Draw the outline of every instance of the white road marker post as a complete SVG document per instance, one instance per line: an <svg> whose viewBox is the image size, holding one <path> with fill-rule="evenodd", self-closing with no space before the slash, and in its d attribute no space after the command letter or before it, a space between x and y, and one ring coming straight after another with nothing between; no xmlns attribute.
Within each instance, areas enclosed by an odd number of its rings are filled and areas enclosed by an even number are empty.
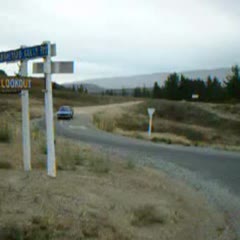
<svg viewBox="0 0 240 240"><path fill-rule="evenodd" d="M53 109L53 102L52 91L51 70L51 44L49 41L43 43L48 45L48 55L45 57L44 62L44 69L46 85L45 98L45 116L46 122L47 142L47 174L52 177L56 177L56 162L55 153L54 134L54 130Z"/></svg>
<svg viewBox="0 0 240 240"><path fill-rule="evenodd" d="M31 169L31 149L30 130L29 110L29 94L28 90L22 90L21 92L22 112L22 127L23 155L24 170L26 171L30 171ZM22 61L21 62L19 74L19 75L23 77L27 77L28 73L28 61L26 60Z"/></svg>
<svg viewBox="0 0 240 240"><path fill-rule="evenodd" d="M149 138L151 136L152 128L152 120L153 114L155 111L155 109L153 108L148 108L149 120L149 127L148 132Z"/></svg>

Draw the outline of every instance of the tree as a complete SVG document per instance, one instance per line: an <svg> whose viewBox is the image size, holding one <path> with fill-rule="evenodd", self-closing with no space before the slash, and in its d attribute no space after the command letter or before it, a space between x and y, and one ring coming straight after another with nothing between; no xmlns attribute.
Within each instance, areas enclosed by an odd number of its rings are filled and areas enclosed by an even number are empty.
<svg viewBox="0 0 240 240"><path fill-rule="evenodd" d="M7 75L5 71L0 69L0 76L2 76L6 77Z"/></svg>
<svg viewBox="0 0 240 240"><path fill-rule="evenodd" d="M181 75L179 85L179 95L180 99L189 100L191 100L192 96L193 89L191 80L187 78L183 75Z"/></svg>
<svg viewBox="0 0 240 240"><path fill-rule="evenodd" d="M158 84L159 83L155 82L154 85L152 94L153 98L160 98L161 96L161 89Z"/></svg>
<svg viewBox="0 0 240 240"><path fill-rule="evenodd" d="M113 96L114 94L113 90L111 89L109 89L105 91L105 93L106 95Z"/></svg>
<svg viewBox="0 0 240 240"><path fill-rule="evenodd" d="M232 67L232 74L228 76L227 77L227 81L225 82L226 86L226 89L229 97L231 98L240 100L240 74L239 72L240 70L238 65L236 65Z"/></svg>
<svg viewBox="0 0 240 240"><path fill-rule="evenodd" d="M127 92L125 88L122 88L121 93L122 96L126 96L127 94Z"/></svg>
<svg viewBox="0 0 240 240"><path fill-rule="evenodd" d="M85 93L84 92L84 85L83 87L82 83L78 89L78 92L81 94Z"/></svg>
<svg viewBox="0 0 240 240"><path fill-rule="evenodd" d="M169 75L165 83L164 88L163 87L165 97L172 100L178 100L180 99L179 88L179 75L178 77L177 73L174 73Z"/></svg>
<svg viewBox="0 0 240 240"><path fill-rule="evenodd" d="M142 96L142 92L140 87L136 87L134 90L133 96L136 97L141 97Z"/></svg>
<svg viewBox="0 0 240 240"><path fill-rule="evenodd" d="M149 89L145 87L147 86L144 85L142 89L142 97L147 98L149 98L151 95L151 93Z"/></svg>

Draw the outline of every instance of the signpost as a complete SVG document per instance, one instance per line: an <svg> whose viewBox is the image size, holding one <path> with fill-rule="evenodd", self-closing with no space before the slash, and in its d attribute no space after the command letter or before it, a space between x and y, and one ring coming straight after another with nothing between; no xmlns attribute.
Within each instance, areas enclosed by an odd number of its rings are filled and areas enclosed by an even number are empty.
<svg viewBox="0 0 240 240"><path fill-rule="evenodd" d="M149 120L149 127L148 132L149 138L151 136L152 128L152 118L155 111L155 109L153 108L148 108Z"/></svg>
<svg viewBox="0 0 240 240"><path fill-rule="evenodd" d="M23 154L24 170L26 171L30 171L31 169L31 149L30 132L30 128L29 109L29 93L27 89L21 91L22 107L22 129L23 149ZM20 76L27 77L28 73L28 64L27 60L23 60L25 61L21 61L20 72L19 71ZM28 83L29 88L31 86L30 82L29 82L25 80L25 85L23 85L23 90Z"/></svg>
<svg viewBox="0 0 240 240"><path fill-rule="evenodd" d="M55 156L54 133L53 111L52 90L52 85L51 76L52 74L56 74L73 73L74 71L74 63L72 62L52 62L51 59L51 55L50 42L43 43L49 46L48 52L48 56L45 57L44 62L45 63L33 63L33 73L38 74L44 73L45 75L46 86L45 93L45 117L46 121L47 139L47 150L48 154L47 159L47 167L48 175L52 177L56 177L56 161Z"/></svg>
<svg viewBox="0 0 240 240"><path fill-rule="evenodd" d="M23 122L22 126L23 142L23 149L24 169L27 171L31 170L31 157L30 132L29 109L29 98L28 89L30 89L32 85L31 79L27 78L28 72L28 60L39 58L43 58L45 63L33 63L33 73L44 73L46 85L45 94L45 112L46 120L47 142L47 172L49 176L56 177L56 161L55 156L54 133L53 108L52 87L51 75L58 73L73 73L74 69L74 65L73 62L52 62L51 57L56 55L56 45L47 41L40 45L29 47L23 46L19 49L5 52L0 52L0 63L7 62L14 62L21 61L20 70L20 78L0 78L0 93L17 93L21 90L22 106L22 116Z"/></svg>

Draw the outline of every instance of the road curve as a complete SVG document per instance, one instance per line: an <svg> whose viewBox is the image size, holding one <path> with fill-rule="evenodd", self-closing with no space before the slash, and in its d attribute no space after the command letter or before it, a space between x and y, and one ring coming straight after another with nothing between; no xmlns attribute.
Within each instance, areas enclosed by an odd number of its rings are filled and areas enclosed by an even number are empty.
<svg viewBox="0 0 240 240"><path fill-rule="evenodd" d="M72 121L57 121L56 126L56 133L65 137L91 144L97 145L107 150L107 149L116 150L124 155L135 156L135 159L151 159L151 162L157 165L161 161L169 162L195 173L196 173L205 179L217 182L226 187L228 190L236 195L240 196L240 153L218 150L207 148L189 147L174 145L157 144L150 142L116 135L99 130L94 127L91 122L91 117L83 111L78 113Z"/></svg>

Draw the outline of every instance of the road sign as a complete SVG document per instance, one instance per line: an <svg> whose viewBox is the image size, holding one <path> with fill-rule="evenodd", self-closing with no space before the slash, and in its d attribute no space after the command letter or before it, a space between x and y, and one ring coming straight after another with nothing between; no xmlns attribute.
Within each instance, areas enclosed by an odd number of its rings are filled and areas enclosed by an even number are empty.
<svg viewBox="0 0 240 240"><path fill-rule="evenodd" d="M148 135L151 136L152 128L152 117L155 111L155 109L153 108L148 108L149 120L149 124Z"/></svg>
<svg viewBox="0 0 240 240"><path fill-rule="evenodd" d="M0 63L7 62L13 62L26 60L38 58L42 57L46 57L48 54L48 48L46 44L41 44L43 45L39 45L31 47L26 47L14 50L4 52L0 52ZM51 56L56 56L56 45L54 44L52 45L51 46Z"/></svg>
<svg viewBox="0 0 240 240"><path fill-rule="evenodd" d="M192 94L192 99L199 99L199 95L197 94Z"/></svg>
<svg viewBox="0 0 240 240"><path fill-rule="evenodd" d="M150 117L154 114L155 110L154 108L148 108L148 113Z"/></svg>
<svg viewBox="0 0 240 240"><path fill-rule="evenodd" d="M74 72L74 62L70 61L61 61L59 62L51 62L51 74L70 74ZM40 74L46 72L44 68L44 63L40 62L38 63L33 63L33 73L36 74Z"/></svg>
<svg viewBox="0 0 240 240"><path fill-rule="evenodd" d="M42 78L38 78L20 77L0 77L0 93L10 93L8 94L14 93L18 93L22 90L29 90L33 88L39 88L43 89L44 87L44 79Z"/></svg>

